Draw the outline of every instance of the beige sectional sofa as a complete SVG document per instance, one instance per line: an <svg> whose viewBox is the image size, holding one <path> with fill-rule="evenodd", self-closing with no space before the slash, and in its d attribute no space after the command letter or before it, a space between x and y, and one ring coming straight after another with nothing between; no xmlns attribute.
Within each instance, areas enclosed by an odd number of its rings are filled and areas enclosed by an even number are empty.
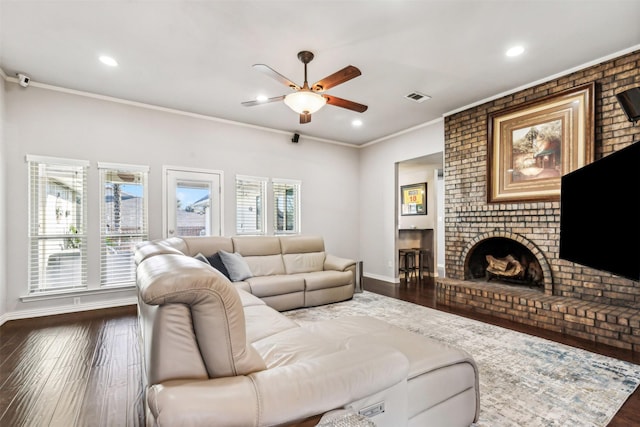
<svg viewBox="0 0 640 427"><path fill-rule="evenodd" d="M321 236L245 236L223 237L214 236L206 237L176 237L154 242L146 248L140 246L137 256L143 256L148 251L157 251L156 244L192 257L201 254L208 258L220 251L240 254L253 275L245 280L234 282L234 285L262 299L265 303L279 311L320 305L349 299L353 297L356 275L356 264L354 260L341 258L325 252L324 241Z"/></svg>
<svg viewBox="0 0 640 427"><path fill-rule="evenodd" d="M136 252L140 323L146 379L147 426L305 426L314 425L340 410L364 414L378 427L421 426L467 426L477 420L479 409L478 371L475 362L468 353L369 317L348 317L318 322L302 327L266 304L264 300L231 283L224 275L189 254L202 252L201 240L189 242L190 251L176 249L176 240L150 243L140 246Z"/></svg>

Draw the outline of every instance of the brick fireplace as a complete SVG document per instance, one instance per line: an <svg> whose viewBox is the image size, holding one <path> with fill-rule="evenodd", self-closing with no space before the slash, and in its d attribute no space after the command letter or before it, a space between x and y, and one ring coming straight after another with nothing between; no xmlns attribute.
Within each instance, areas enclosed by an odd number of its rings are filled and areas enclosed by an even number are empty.
<svg viewBox="0 0 640 427"><path fill-rule="evenodd" d="M617 103L615 94L629 88L640 86L640 51L635 51L559 78L445 117L445 253L446 277L436 279L438 303L488 314L623 348L640 351L640 283L559 259L559 238L560 202L556 200L506 203L487 203L488 114L554 94L587 83L596 82L594 121L595 125L594 158L599 159L640 139L640 126L630 123ZM492 245L507 246L506 251L532 265L540 278L532 283L515 284L496 280L484 281L482 259L495 248L487 249ZM588 227L598 227L597 218L590 218L586 212ZM506 256L499 250L498 257Z"/></svg>

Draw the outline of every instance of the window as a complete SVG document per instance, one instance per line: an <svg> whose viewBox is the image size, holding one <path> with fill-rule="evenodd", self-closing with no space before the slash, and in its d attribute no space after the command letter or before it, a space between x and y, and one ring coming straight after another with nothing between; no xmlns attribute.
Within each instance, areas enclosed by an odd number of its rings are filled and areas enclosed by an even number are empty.
<svg viewBox="0 0 640 427"><path fill-rule="evenodd" d="M300 181L273 179L273 186L274 216L274 234L296 234L300 233Z"/></svg>
<svg viewBox="0 0 640 427"><path fill-rule="evenodd" d="M236 176L236 234L264 235L266 232L265 222L266 212L264 204L266 198L267 178L243 176Z"/></svg>
<svg viewBox="0 0 640 427"><path fill-rule="evenodd" d="M100 226L101 286L120 285L133 285L135 281L135 271L134 252L136 244L148 240L147 187L148 167L99 163L98 165L100 178L101 200Z"/></svg>
<svg viewBox="0 0 640 427"><path fill-rule="evenodd" d="M88 161L71 160L27 155L27 160L29 171L29 238L30 242L29 265L29 294L34 293L87 287L87 237L86 214L87 210L86 195Z"/></svg>

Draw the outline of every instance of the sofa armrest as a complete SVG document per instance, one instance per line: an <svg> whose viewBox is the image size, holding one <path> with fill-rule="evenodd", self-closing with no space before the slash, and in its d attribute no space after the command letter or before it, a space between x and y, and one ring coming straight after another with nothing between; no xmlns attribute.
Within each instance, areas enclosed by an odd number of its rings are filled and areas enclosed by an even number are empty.
<svg viewBox="0 0 640 427"><path fill-rule="evenodd" d="M345 271L351 267L355 266L356 262L350 259L338 257L330 254L326 254L324 265L324 270L330 270Z"/></svg>
<svg viewBox="0 0 640 427"><path fill-rule="evenodd" d="M176 380L154 385L147 390L146 400L148 408L147 422L146 426L187 426L198 427L215 426L236 427L257 426L258 410L259 404L253 383L248 376L236 376L201 381L185 380Z"/></svg>
<svg viewBox="0 0 640 427"><path fill-rule="evenodd" d="M389 347L379 346L356 346L334 353L247 375L199 381L172 381L151 387L147 394L147 403L157 425L171 425L210 426L214 425L237 426L279 425L321 414L390 388L406 380L409 364L405 355Z"/></svg>

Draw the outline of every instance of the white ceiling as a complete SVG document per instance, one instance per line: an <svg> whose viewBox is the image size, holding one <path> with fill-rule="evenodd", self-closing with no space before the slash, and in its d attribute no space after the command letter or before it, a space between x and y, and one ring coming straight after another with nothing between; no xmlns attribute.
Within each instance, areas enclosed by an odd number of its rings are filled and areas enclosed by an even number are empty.
<svg viewBox="0 0 640 427"><path fill-rule="evenodd" d="M545 0L353 1L228 1L0 0L0 68L11 78L19 72L29 75L34 84L42 83L226 119L349 144L361 145L434 120L462 107L618 53L638 48L640 41L640 0ZM314 115L311 124L298 124L298 116L281 102L249 107L240 104L262 93L270 97L288 94L291 89L251 68L254 63L264 63L300 85L304 82L303 66L296 57L300 50L311 50L316 56L307 68L310 84L350 64L362 70L362 75L326 92L370 106L363 114L328 105ZM96 60L101 53L113 56L121 64L116 68L108 68ZM522 44L527 51L518 58L508 58L503 53L514 44ZM414 90L434 97L418 104L403 97ZM364 123L357 129L350 124L357 117Z"/></svg>

